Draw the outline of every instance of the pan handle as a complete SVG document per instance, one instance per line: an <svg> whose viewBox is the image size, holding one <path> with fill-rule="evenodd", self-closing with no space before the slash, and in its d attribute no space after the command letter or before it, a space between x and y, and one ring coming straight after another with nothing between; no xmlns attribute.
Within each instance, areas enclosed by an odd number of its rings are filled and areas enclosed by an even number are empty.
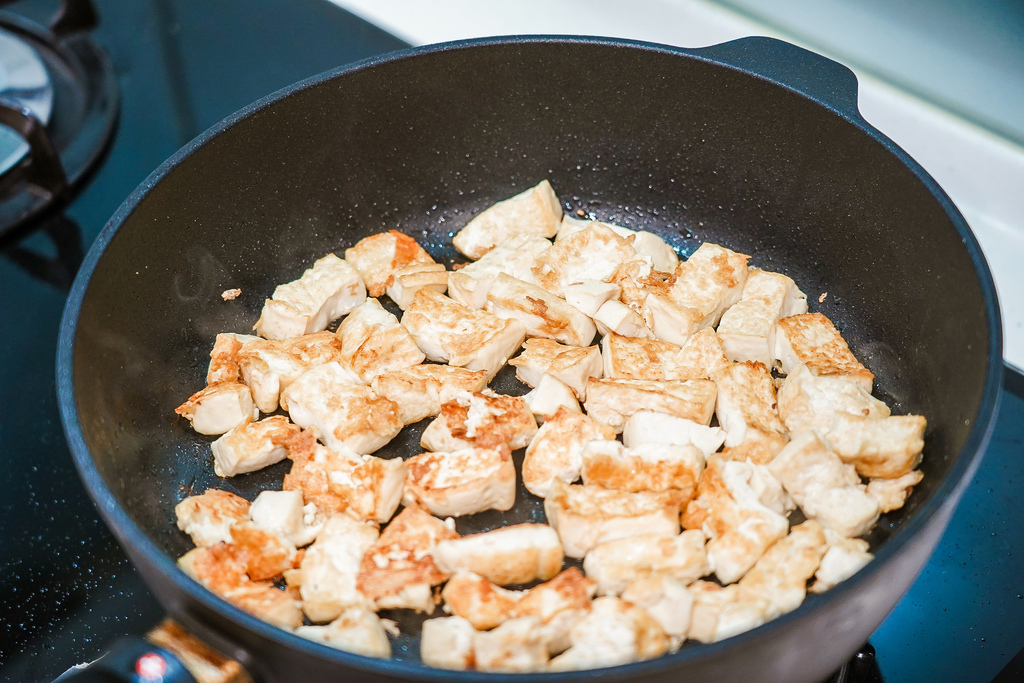
<svg viewBox="0 0 1024 683"><path fill-rule="evenodd" d="M857 104L858 83L855 74L848 67L816 53L778 39L757 36L743 38L700 49L692 50L696 55L729 65L747 73L773 81L797 91L848 117L861 119Z"/></svg>

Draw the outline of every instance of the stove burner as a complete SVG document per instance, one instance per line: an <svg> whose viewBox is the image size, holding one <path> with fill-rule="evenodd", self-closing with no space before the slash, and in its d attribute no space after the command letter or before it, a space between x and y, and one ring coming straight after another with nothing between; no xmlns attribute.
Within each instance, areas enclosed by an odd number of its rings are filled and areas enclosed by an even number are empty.
<svg viewBox="0 0 1024 683"><path fill-rule="evenodd" d="M53 87L42 60L33 48L8 31L0 30L0 100L29 110L44 125L49 122L53 106ZM10 128L0 126L0 176L25 157L29 150L28 144Z"/></svg>

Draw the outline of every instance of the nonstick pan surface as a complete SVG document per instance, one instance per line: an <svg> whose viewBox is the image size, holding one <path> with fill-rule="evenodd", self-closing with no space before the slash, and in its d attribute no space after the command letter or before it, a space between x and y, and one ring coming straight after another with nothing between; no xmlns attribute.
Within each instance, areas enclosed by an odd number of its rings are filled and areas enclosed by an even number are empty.
<svg viewBox="0 0 1024 683"><path fill-rule="evenodd" d="M876 394L899 412L928 416L923 480L904 509L884 516L870 538L877 559L854 578L766 626L718 644L685 647L674 656L604 671L602 677L751 676L764 680L819 680L865 640L912 582L937 541L991 431L1001 371L1000 321L992 281L975 238L951 202L917 164L858 116L854 75L837 64L779 41L752 38L697 51L596 39L509 38L414 49L316 77L256 103L199 137L154 173L124 204L93 246L74 285L63 323L57 374L66 433L84 480L106 519L169 612L241 658L267 680L394 677L439 680L480 676L431 670L419 665L415 620L403 616L393 661L374 661L308 642L247 616L187 579L173 564L192 544L174 525L173 507L181 498L218 486L252 500L260 490L279 487L290 462L224 481L213 474L209 446L172 409L203 385L209 351L217 332L249 332L275 285L297 278L314 260L386 229L407 231L443 264L464 261L450 245L451 235L486 206L548 177L567 211L658 233L685 256L706 240L750 254L752 265L789 274L809 296L811 307L835 320L856 355L876 374ZM544 517L541 502L520 488L516 507L508 513L488 512L457 520L462 534ZM422 424L408 429L376 455L399 458L417 453ZM507 369L491 386L507 394L525 392ZM219 294L240 287L242 296L225 303Z"/></svg>

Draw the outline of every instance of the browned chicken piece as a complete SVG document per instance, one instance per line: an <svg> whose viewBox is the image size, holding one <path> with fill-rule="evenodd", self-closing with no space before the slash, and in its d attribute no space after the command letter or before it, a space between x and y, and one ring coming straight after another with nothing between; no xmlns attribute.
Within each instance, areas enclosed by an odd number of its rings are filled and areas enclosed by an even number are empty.
<svg viewBox="0 0 1024 683"><path fill-rule="evenodd" d="M552 579L528 590L510 609L511 618L535 617L540 620L543 635L549 654L554 655L568 649L571 645L569 634L573 626L589 612L596 590L596 583L584 575L578 568L570 567Z"/></svg>
<svg viewBox="0 0 1024 683"><path fill-rule="evenodd" d="M357 589L378 609L411 609L421 612L430 612L436 607L432 588L446 580L448 574L438 569L430 553L438 542L458 538L458 534L441 521L415 505L406 507L388 525L378 539L363 555L357 580Z"/></svg>
<svg viewBox="0 0 1024 683"><path fill-rule="evenodd" d="M867 485L867 494L879 502L880 513L886 513L903 507L914 486L920 483L923 478L923 473L919 470L915 470L898 477L892 478L872 478Z"/></svg>
<svg viewBox="0 0 1024 683"><path fill-rule="evenodd" d="M175 409L176 413L186 418L196 432L206 435L216 435L223 434L248 420L253 420L259 418L259 412L255 405L249 387L236 382L223 382L208 386L192 395L188 400Z"/></svg>
<svg viewBox="0 0 1024 683"><path fill-rule="evenodd" d="M500 395L486 389L480 392L458 394L453 401L443 404L439 415L424 431L421 437L421 446L429 450L445 452L473 447L493 448L503 444L514 450L526 447L538 430L536 420L527 403L520 397Z"/></svg>
<svg viewBox="0 0 1024 683"><path fill-rule="evenodd" d="M712 328L704 328L693 334L682 346L675 360L681 369L679 378L691 378L710 379L713 372L730 362L725 353L724 346L718 334Z"/></svg>
<svg viewBox="0 0 1024 683"><path fill-rule="evenodd" d="M730 585L723 587L709 581L697 581L687 587L694 599L688 638L704 643L717 642L754 628L764 623L767 619L768 604L764 601L744 593L739 585Z"/></svg>
<svg viewBox="0 0 1024 683"><path fill-rule="evenodd" d="M413 238L395 230L391 230L362 239L345 252L345 260L358 271L371 297L378 297L384 294L396 270L412 264L433 264L434 260L430 256Z"/></svg>
<svg viewBox="0 0 1024 683"><path fill-rule="evenodd" d="M602 304L594 314L593 319L599 333L603 336L614 334L621 336L635 338L653 339L654 335L647 325L643 317L621 301L609 300Z"/></svg>
<svg viewBox="0 0 1024 683"><path fill-rule="evenodd" d="M557 233L562 214L561 205L550 184L546 179L535 186L510 198L498 202L477 215L453 237L452 243L458 251L471 259L479 259L495 247L516 235L524 233L535 234L549 239Z"/></svg>
<svg viewBox="0 0 1024 683"><path fill-rule="evenodd" d="M301 428L293 424L284 416L272 416L256 422L247 421L229 431L211 444L211 448L214 458L214 471L217 476L228 477L255 471L276 463L287 457L287 442L300 432Z"/></svg>
<svg viewBox="0 0 1024 683"><path fill-rule="evenodd" d="M658 412L685 418L704 425L709 424L714 411L716 395L715 383L707 380L657 381L614 379L592 379L588 380L585 407L588 414L596 420L612 427L618 433L622 431L628 418L640 410Z"/></svg>
<svg viewBox="0 0 1024 683"><path fill-rule="evenodd" d="M627 261L635 260L637 255L633 245L633 237L623 238L601 223L595 222L567 237L560 239L547 250L538 256L532 270L538 285L553 294L563 296L566 285L586 280L602 281L612 276L618 266Z"/></svg>
<svg viewBox="0 0 1024 683"><path fill-rule="evenodd" d="M730 360L739 362L754 361L771 368L776 358L776 325L780 318L807 312L806 296L789 277L781 274L750 268L738 302L725 311L717 327L717 332L723 343Z"/></svg>
<svg viewBox="0 0 1024 683"><path fill-rule="evenodd" d="M658 622L643 608L615 597L607 596L594 600L591 610L573 627L570 633L571 648L549 662L552 671L566 671L612 666L659 657L669 650L669 639Z"/></svg>
<svg viewBox="0 0 1024 683"><path fill-rule="evenodd" d="M597 439L606 440L615 438L615 430L578 412L560 408L539 430L527 448L522 467L522 478L527 490L540 497L547 497L554 478L570 485L579 478L582 465L583 450L588 442Z"/></svg>
<svg viewBox="0 0 1024 683"><path fill-rule="evenodd" d="M595 441L584 446L581 473L584 484L632 492L673 492L681 506L686 504L692 496L698 479L705 466L705 456L696 446L652 443L626 449L618 440Z"/></svg>
<svg viewBox="0 0 1024 683"><path fill-rule="evenodd" d="M688 376L688 368L678 366L676 359L681 349L678 345L658 340L622 336L611 332L602 339L603 377L611 379L662 380L677 379L697 379L699 376Z"/></svg>
<svg viewBox="0 0 1024 683"><path fill-rule="evenodd" d="M925 417L916 415L905 415L874 418L837 412L824 436L825 443L845 462L853 464L860 475L865 477L894 479L910 473L920 464L924 445Z"/></svg>
<svg viewBox="0 0 1024 683"><path fill-rule="evenodd" d="M345 608L341 615L326 626L301 626L295 629L295 634L340 650L351 652L369 657L386 658L391 657L391 647L382 621L373 611L361 606Z"/></svg>
<svg viewBox="0 0 1024 683"><path fill-rule="evenodd" d="M404 310L408 307L419 288L427 287L443 295L447 290L448 282L448 272L443 264L429 263L431 264L413 264L402 267L395 270L386 290L388 295L400 309Z"/></svg>
<svg viewBox="0 0 1024 683"><path fill-rule="evenodd" d="M509 448L504 443L492 448L471 447L449 452L426 452L405 460L409 473L406 481L403 505L419 505L440 517L455 517L473 514L491 509L503 511L513 508L516 496L516 473Z"/></svg>
<svg viewBox="0 0 1024 683"><path fill-rule="evenodd" d="M725 432L719 427L710 427L687 419L653 411L641 410L630 416L623 429L623 443L628 449L651 443L659 443L696 446L707 457L716 452L724 444Z"/></svg>
<svg viewBox="0 0 1024 683"><path fill-rule="evenodd" d="M631 582L622 593L621 597L625 601L642 608L658 623L669 638L669 650L675 652L680 646L688 634L694 599L686 586L668 574L655 573L642 576Z"/></svg>
<svg viewBox="0 0 1024 683"><path fill-rule="evenodd" d="M570 387L578 399L584 400L587 382L591 377L601 378L602 368L602 359L600 348L596 345L584 348L564 345L550 339L532 338L525 341L523 353L510 360L509 365L516 367L516 375L519 380L532 387L536 388L546 373Z"/></svg>
<svg viewBox="0 0 1024 683"><path fill-rule="evenodd" d="M679 501L673 492L650 492L634 493L606 489L596 486L567 485L555 478L543 507L549 523L557 531L566 555L570 557L581 558L592 548L603 542L646 533L673 537L679 533Z"/></svg>
<svg viewBox="0 0 1024 683"><path fill-rule="evenodd" d="M562 219L555 242L561 241L593 225L598 225L609 229L622 238L632 238L632 245L636 253L634 257L649 261L654 269L668 273L674 272L678 262L678 257L673 249L660 237L654 233L642 230L638 231L602 221L593 221L575 218L565 213Z"/></svg>
<svg viewBox="0 0 1024 683"><path fill-rule="evenodd" d="M655 270L650 262L644 259L635 259L620 264L612 274L605 280L609 283L617 285L620 289L619 300L637 314L642 313L646 298L650 294L668 295L674 276ZM676 270L674 266L672 273Z"/></svg>
<svg viewBox="0 0 1024 683"><path fill-rule="evenodd" d="M280 395L293 381L307 370L326 363L341 360L342 342L332 333L325 330L311 334L285 340L273 341L256 338L243 344L237 355L237 364L243 380L251 389L256 406L264 413L274 412L278 407Z"/></svg>
<svg viewBox="0 0 1024 683"><path fill-rule="evenodd" d="M441 594L444 601L444 609L446 613L462 617L471 623L475 629L483 631L495 628L512 616L512 609L523 596L524 592L505 589L472 572L459 571L448 580Z"/></svg>
<svg viewBox="0 0 1024 683"><path fill-rule="evenodd" d="M827 545L823 527L812 519L792 528L789 534L772 545L739 582L741 593L748 598L759 599L767 603L766 619L772 619L796 609L805 599L807 582L815 573L827 549Z"/></svg>
<svg viewBox="0 0 1024 683"><path fill-rule="evenodd" d="M857 384L829 376L815 376L803 365L798 365L786 378L777 394L779 415L792 437L809 430L815 430L822 433L829 431L837 413L844 413L873 418L889 417L890 411L885 403L873 397Z"/></svg>
<svg viewBox="0 0 1024 683"><path fill-rule="evenodd" d="M429 619L423 622L420 643L420 655L425 665L432 667L453 670L462 670L471 669L475 664L474 647L477 630L466 620L457 616Z"/></svg>
<svg viewBox="0 0 1024 683"><path fill-rule="evenodd" d="M584 558L583 567L588 577L596 581L598 595L619 595L634 581L645 576L658 575L670 576L685 586L710 573L704 535L698 528L673 536L667 536L643 533L602 543L591 549Z"/></svg>
<svg viewBox="0 0 1024 683"><path fill-rule="evenodd" d="M781 318L778 323L775 339L775 356L778 360L784 373L792 374L797 366L802 365L807 367L813 375L841 379L854 384L870 394L872 390L874 375L856 359L834 324L822 313L805 313Z"/></svg>
<svg viewBox="0 0 1024 683"><path fill-rule="evenodd" d="M493 630L477 632L474 638L475 669L484 672L528 673L541 670L548 664L548 653L540 620L534 617L524 617L506 621Z"/></svg>
<svg viewBox="0 0 1024 683"><path fill-rule="evenodd" d="M826 528L825 535L828 546L826 551L815 574L815 581L810 588L811 593L821 593L831 588L850 577L866 565L873 559L873 555L869 552L869 545L867 541L857 538L847 538Z"/></svg>
<svg viewBox="0 0 1024 683"><path fill-rule="evenodd" d="M324 521L317 521L317 512L314 504L305 505L300 491L291 490L285 491L263 490L249 508L249 516L255 526L266 531L279 534L297 547L305 546L312 542L323 527Z"/></svg>
<svg viewBox="0 0 1024 683"><path fill-rule="evenodd" d="M185 498L174 507L178 528L189 535L196 547L207 547L218 543L231 541L231 528L235 525L248 521L250 503L243 498L229 492L216 489L208 489L202 494Z"/></svg>
<svg viewBox="0 0 1024 683"><path fill-rule="evenodd" d="M531 269L537 256L551 246L550 241L538 235L526 233L521 233L507 239L489 251L482 258L459 269L448 273L448 293L451 298L472 308L479 309L485 307L488 290L498 275L504 273L523 281L535 284Z"/></svg>
<svg viewBox="0 0 1024 683"><path fill-rule="evenodd" d="M207 374L207 384L211 385L221 382L242 382L242 377L239 362L239 354L245 344L261 339L255 336L230 333L221 333L216 336L215 342L210 354L210 362Z"/></svg>
<svg viewBox="0 0 1024 683"><path fill-rule="evenodd" d="M371 298L348 314L338 328L336 334L342 343L341 365L358 377L363 383L368 384L381 374L417 365L423 362L425 355L420 351L410 333L399 323L397 318L383 308L377 300Z"/></svg>
<svg viewBox="0 0 1024 683"><path fill-rule="evenodd" d="M452 401L461 391L480 392L487 386L487 373L483 370L471 371L464 368L433 364L424 364L382 374L374 379L372 385L374 392L391 400L398 406L400 418L404 424L410 424L440 413L442 404Z"/></svg>
<svg viewBox="0 0 1024 683"><path fill-rule="evenodd" d="M231 544L245 563L246 573L251 580L256 581L270 580L280 575L286 570L297 567L297 560L301 558L293 544L279 534L265 531L248 522L231 526Z"/></svg>
<svg viewBox="0 0 1024 683"><path fill-rule="evenodd" d="M432 552L435 561L441 570L450 573L462 570L473 572L499 585L524 584L538 579L547 580L556 575L561 568L564 555L558 536L554 529L544 524L525 523L501 528L456 539L439 542Z"/></svg>
<svg viewBox="0 0 1024 683"><path fill-rule="evenodd" d="M598 280L584 280L564 286L562 295L567 303L593 318L604 304L609 301L617 301L621 291L618 285L608 283Z"/></svg>
<svg viewBox="0 0 1024 683"><path fill-rule="evenodd" d="M740 453L758 464L765 464L786 444L785 427L778 416L776 392L772 378L766 366L759 362L747 361L723 366L711 374L717 388L716 415L720 425L726 432L725 445L727 449L738 448L728 456L737 460Z"/></svg>
<svg viewBox="0 0 1024 683"><path fill-rule="evenodd" d="M503 319L519 320L526 327L527 336L549 338L569 345L586 346L591 343L597 331L593 320L558 296L538 286L501 273L495 277L487 292L485 310Z"/></svg>
<svg viewBox="0 0 1024 683"><path fill-rule="evenodd" d="M580 413L582 412L573 390L559 380L545 373L536 387L522 397L537 419L541 421L549 419L561 408Z"/></svg>

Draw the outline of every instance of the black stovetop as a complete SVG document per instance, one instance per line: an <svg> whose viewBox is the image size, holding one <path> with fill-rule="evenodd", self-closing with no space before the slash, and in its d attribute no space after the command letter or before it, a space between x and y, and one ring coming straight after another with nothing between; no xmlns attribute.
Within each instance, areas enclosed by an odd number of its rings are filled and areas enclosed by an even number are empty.
<svg viewBox="0 0 1024 683"><path fill-rule="evenodd" d="M157 166L192 137L235 110L285 85L343 63L405 46L401 41L322 0L97 0L102 25L93 33L115 65L122 97L120 123L107 158L61 219L53 219L32 235L0 249L0 531L0 680L24 682L51 680L71 666L97 657L103 646L124 633L141 633L161 618L161 610L99 518L78 479L64 441L56 404L54 369L58 326L67 289L79 258L124 198ZM925 680L991 681L1024 644L1024 531L1024 506L1017 505L1016 487L1024 484L1024 400L1005 391L994 440L940 547L915 586L871 639L886 682ZM41 20L54 10L53 0L23 0L9 9Z"/></svg>

